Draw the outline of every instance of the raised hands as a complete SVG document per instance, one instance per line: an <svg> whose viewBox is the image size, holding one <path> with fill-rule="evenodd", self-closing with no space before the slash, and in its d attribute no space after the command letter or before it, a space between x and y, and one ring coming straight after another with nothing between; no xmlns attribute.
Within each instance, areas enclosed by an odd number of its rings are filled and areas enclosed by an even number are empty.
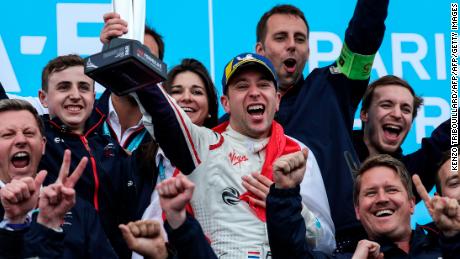
<svg viewBox="0 0 460 259"><path fill-rule="evenodd" d="M186 218L186 204L189 203L192 197L195 185L183 175L179 173L176 177L170 178L160 183L156 188L158 192L160 199L160 204L162 208L166 215L167 220L170 226L174 229L176 229L181 226L184 222Z"/></svg>
<svg viewBox="0 0 460 259"><path fill-rule="evenodd" d="M275 188L283 189L294 188L302 182L306 167L306 162L308 155L308 149L303 149L297 152L285 155L280 157L274 162L273 167L273 177L275 184Z"/></svg>
<svg viewBox="0 0 460 259"><path fill-rule="evenodd" d="M443 197L436 195L431 199L427 191L423 185L418 175L414 174L412 177L413 182L417 191L424 202L432 218L436 225L443 233L447 237L451 237L459 233L460 233L460 206L457 200L447 197Z"/></svg>
<svg viewBox="0 0 460 259"><path fill-rule="evenodd" d="M352 257L352 259L383 259L384 257L383 253L380 252L380 246L378 243L364 239L359 241L354 253Z"/></svg>
<svg viewBox="0 0 460 259"><path fill-rule="evenodd" d="M119 227L128 246L132 250L142 255L146 258L153 259L163 259L168 257L168 254L162 232L162 228L159 222L151 220L139 220L141 221L131 222L126 225L122 224Z"/></svg>
<svg viewBox="0 0 460 259"><path fill-rule="evenodd" d="M100 36L100 40L103 44L108 43L110 39L117 37L119 37L128 32L127 23L125 20L121 19L119 14L114 12L110 12L112 13L107 13L103 15L104 22L104 26L102 31L101 32Z"/></svg>
<svg viewBox="0 0 460 259"><path fill-rule="evenodd" d="M36 208L37 202L39 195L41 186L47 174L46 171L41 171L36 175L35 179L31 177L26 177L19 179L14 179L9 183L4 186L0 191L1 202L3 206L5 211L4 218L8 220L11 223L16 224L20 224L25 222L28 212Z"/></svg>
<svg viewBox="0 0 460 259"><path fill-rule="evenodd" d="M82 174L86 166L88 159L83 157L71 175L69 177L69 170L71 159L71 154L70 150L66 150L63 159L58 178L55 183L44 187L40 195L39 206L40 211L37 218L37 222L49 228L57 229L61 225L65 214L75 205L75 200L76 194L74 188L76 183Z"/></svg>

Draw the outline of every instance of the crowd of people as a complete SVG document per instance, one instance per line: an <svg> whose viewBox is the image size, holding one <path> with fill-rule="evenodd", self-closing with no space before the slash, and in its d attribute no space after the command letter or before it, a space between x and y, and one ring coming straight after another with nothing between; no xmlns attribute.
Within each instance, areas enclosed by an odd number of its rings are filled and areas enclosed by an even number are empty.
<svg viewBox="0 0 460 259"><path fill-rule="evenodd" d="M137 90L129 95L119 96L107 90L96 100L93 80L84 74L84 60L76 54L59 56L51 60L42 70L42 85L36 101L0 91L0 217L0 258L361 258L460 258L460 175L450 170L451 159L458 160L450 155L450 119L439 125L414 153L404 154L401 147L423 102L406 80L392 75L384 76L369 84L370 67L383 39L389 0L359 0L347 29L341 54L331 65L314 70L304 78L302 73L309 56L309 25L302 11L293 5L277 5L264 14L257 25L255 51L235 55L223 69L221 104L226 114L219 119L217 90L205 66L197 59L187 58L169 71L166 81ZM129 31L126 23L116 12L103 15L104 25L99 38L104 43ZM162 38L154 29L145 27L144 43L157 58L164 59L165 47ZM434 222L411 230L410 221L416 202L422 200ZM353 130L354 116L362 100L360 115L362 130ZM437 194L432 198L426 192L436 185Z"/></svg>

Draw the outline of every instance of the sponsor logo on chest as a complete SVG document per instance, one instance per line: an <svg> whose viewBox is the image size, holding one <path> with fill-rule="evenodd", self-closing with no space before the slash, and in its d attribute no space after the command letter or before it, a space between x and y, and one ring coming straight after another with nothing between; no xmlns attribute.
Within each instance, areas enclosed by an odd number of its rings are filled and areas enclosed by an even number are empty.
<svg viewBox="0 0 460 259"><path fill-rule="evenodd" d="M222 193L222 198L226 205L236 205L239 203L240 199L239 200L240 194L236 188L232 187L228 187L224 189Z"/></svg>
<svg viewBox="0 0 460 259"><path fill-rule="evenodd" d="M248 159L246 155L242 155L238 154L233 150L228 155L230 161L233 166L234 164L234 166L242 163L246 161L248 161Z"/></svg>

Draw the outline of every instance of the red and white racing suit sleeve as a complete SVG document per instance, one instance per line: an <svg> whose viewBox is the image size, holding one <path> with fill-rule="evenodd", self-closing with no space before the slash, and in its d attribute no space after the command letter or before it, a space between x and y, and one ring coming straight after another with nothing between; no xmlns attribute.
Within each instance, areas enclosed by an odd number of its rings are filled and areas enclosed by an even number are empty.
<svg viewBox="0 0 460 259"><path fill-rule="evenodd" d="M179 107L174 99L167 94L161 86L157 85L153 85L139 90L133 95L138 101L142 112L144 116L144 125L147 129L157 141L170 161L174 165L184 174L189 175L201 162L203 157L205 158L209 150L209 146L215 144L219 141L220 135L207 128L198 126L193 123L185 112Z"/></svg>

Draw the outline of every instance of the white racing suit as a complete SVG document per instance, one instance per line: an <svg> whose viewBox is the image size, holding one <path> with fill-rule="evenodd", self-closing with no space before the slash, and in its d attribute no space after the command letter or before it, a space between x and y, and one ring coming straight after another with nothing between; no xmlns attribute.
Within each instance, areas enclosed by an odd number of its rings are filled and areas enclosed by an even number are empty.
<svg viewBox="0 0 460 259"><path fill-rule="evenodd" d="M172 163L196 185L191 204L196 217L216 254L220 258L270 258L269 247L266 224L258 218L246 202L240 200L239 196L247 191L243 186L241 177L256 172L260 172L265 160L265 148L269 140L268 138L260 140L247 137L235 131L229 125L222 134L217 133L210 129L194 125L182 109L160 87L152 86L137 92L145 119L144 124L150 132L155 132L154 136ZM314 154L309 150L306 173L301 186L301 191L304 207L302 211L308 229L306 235L310 243L314 245L319 250L329 253L335 248L334 229L323 181ZM301 148L305 146L297 142Z"/></svg>

